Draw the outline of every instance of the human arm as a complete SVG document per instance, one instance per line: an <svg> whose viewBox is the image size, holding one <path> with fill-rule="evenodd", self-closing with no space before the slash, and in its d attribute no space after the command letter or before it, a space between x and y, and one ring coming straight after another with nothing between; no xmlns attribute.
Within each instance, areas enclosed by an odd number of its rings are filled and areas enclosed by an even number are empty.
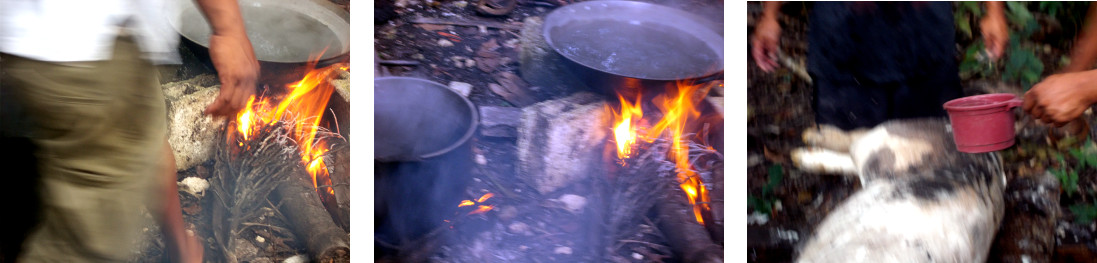
<svg viewBox="0 0 1097 263"><path fill-rule="evenodd" d="M1097 64L1097 3L1091 3L1086 15L1085 23L1076 40L1070 55L1070 64L1062 70L1064 73L1077 72L1091 69L1095 62Z"/></svg>
<svg viewBox="0 0 1097 263"><path fill-rule="evenodd" d="M759 67L765 72L769 72L778 67L776 56L779 47L781 29L777 18L779 14L780 2L767 2L762 2L764 11L757 24L752 37L752 56Z"/></svg>
<svg viewBox="0 0 1097 263"><path fill-rule="evenodd" d="M1085 71L1052 75L1032 87L1024 96L1023 110L1034 118L1039 119L1046 123L1054 124L1055 126L1060 127L1079 117L1088 108L1097 101L1097 70Z"/></svg>
<svg viewBox="0 0 1097 263"><path fill-rule="evenodd" d="M992 59L1000 58L1004 54L1005 48L1009 40L1009 31L1003 9L1003 2L997 1L985 2L987 14L980 20L980 29L986 45L986 48Z"/></svg>
<svg viewBox="0 0 1097 263"><path fill-rule="evenodd" d="M205 109L204 113L216 116L232 116L244 107L248 98L254 95L259 72L259 65L254 53L251 43L246 34L245 25L237 1L225 0L195 0L211 27L212 33L209 43L209 53L221 83L221 87L218 98Z"/></svg>
<svg viewBox="0 0 1097 263"><path fill-rule="evenodd" d="M1050 76L1034 86L1025 95L1024 110L1035 118L1040 119L1046 123L1062 126L1077 118L1093 104L1097 102L1097 70L1090 69L1097 60L1097 4L1091 4L1086 16L1085 24L1071 52L1071 63L1063 69L1061 73Z"/></svg>
<svg viewBox="0 0 1097 263"><path fill-rule="evenodd" d="M159 191L162 195L162 202L159 206L159 217L166 250L173 262L186 263L200 263L203 259L203 248L196 236L187 234L181 212L181 208L176 181L176 166L172 149L165 138L161 163L158 179Z"/></svg>

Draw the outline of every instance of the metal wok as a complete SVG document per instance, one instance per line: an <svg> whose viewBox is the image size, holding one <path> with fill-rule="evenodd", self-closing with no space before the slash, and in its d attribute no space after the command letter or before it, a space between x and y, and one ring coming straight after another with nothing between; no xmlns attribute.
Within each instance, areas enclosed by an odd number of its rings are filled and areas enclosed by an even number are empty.
<svg viewBox="0 0 1097 263"><path fill-rule="evenodd" d="M249 39L252 43L257 59L262 62L287 63L305 63L322 53L319 60L328 60L347 54L350 48L349 13L326 0L240 0L239 3ZM207 22L193 0L176 0L174 8L176 19L171 19L173 28L186 40L208 49L211 30Z"/></svg>
<svg viewBox="0 0 1097 263"><path fill-rule="evenodd" d="M703 81L722 76L723 66L723 39L720 28L713 22L681 10L653 4L629 1L591 1L567 5L557 9L546 15L542 34L550 47L565 59L574 73L594 90L603 92L613 88L641 86L647 88L660 87L673 84L677 81Z"/></svg>

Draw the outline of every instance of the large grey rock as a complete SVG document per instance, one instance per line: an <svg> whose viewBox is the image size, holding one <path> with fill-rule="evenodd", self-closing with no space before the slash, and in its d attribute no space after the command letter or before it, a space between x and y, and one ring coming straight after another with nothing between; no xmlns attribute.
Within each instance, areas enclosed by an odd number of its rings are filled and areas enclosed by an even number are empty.
<svg viewBox="0 0 1097 263"><path fill-rule="evenodd" d="M521 125L518 130L519 177L525 180L542 194L553 192L574 182L587 180L589 174L600 170L606 138L609 131L609 119L605 110L606 103L598 96L592 93L583 92L561 99L541 102L524 108Z"/></svg>
<svg viewBox="0 0 1097 263"><path fill-rule="evenodd" d="M169 130L169 143L173 151L178 170L187 170L211 158L215 152L216 148L225 146L218 139L219 132L225 132L223 128L225 124L224 119L215 119L202 113L206 106L213 102L219 92L219 86L216 77L211 75L202 75L188 80L165 84L163 87L168 106Z"/></svg>

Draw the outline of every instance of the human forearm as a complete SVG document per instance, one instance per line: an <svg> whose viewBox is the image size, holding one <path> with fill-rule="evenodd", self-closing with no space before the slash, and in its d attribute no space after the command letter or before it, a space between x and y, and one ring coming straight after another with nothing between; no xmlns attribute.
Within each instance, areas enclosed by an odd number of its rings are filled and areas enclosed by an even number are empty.
<svg viewBox="0 0 1097 263"><path fill-rule="evenodd" d="M237 1L231 0L195 0L204 15L209 23L212 31L214 35L246 35L243 19Z"/></svg>
<svg viewBox="0 0 1097 263"><path fill-rule="evenodd" d="M762 20L770 20L774 21L778 18L781 2L779 1L768 1L763 3L763 9Z"/></svg>
<svg viewBox="0 0 1097 263"><path fill-rule="evenodd" d="M1085 23L1076 40L1070 56L1071 60L1069 65L1063 69L1064 73L1076 72L1088 70L1097 62L1097 3L1091 4L1086 16Z"/></svg>
<svg viewBox="0 0 1097 263"><path fill-rule="evenodd" d="M999 1L987 1L989 2L985 2L986 12L987 10L987 16L1004 16L1004 6L1003 2Z"/></svg>
<svg viewBox="0 0 1097 263"><path fill-rule="evenodd" d="M202 256L200 247L195 247L194 242L188 242L188 238L186 234L185 225L182 215L176 180L176 166L173 154L169 144L165 139L161 168L158 175L158 190L162 197L162 201L157 212L161 228L165 243L165 249L174 262L200 262Z"/></svg>

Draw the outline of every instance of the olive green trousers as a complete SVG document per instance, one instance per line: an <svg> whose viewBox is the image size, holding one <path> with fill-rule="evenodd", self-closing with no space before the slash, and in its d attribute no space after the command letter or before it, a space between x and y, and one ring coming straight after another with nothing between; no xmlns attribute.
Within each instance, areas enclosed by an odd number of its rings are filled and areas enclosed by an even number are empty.
<svg viewBox="0 0 1097 263"><path fill-rule="evenodd" d="M26 107L26 112L31 121L30 134L39 149L37 153L42 180L42 220L24 244L19 262L117 262L129 259L142 230L148 222L141 211L160 200L153 193L160 163L167 130L166 106L156 71L152 64L143 59L136 43L130 37L119 37L116 41L111 60L101 61L65 63L51 63L0 53L0 68L5 74L3 85Z"/></svg>

